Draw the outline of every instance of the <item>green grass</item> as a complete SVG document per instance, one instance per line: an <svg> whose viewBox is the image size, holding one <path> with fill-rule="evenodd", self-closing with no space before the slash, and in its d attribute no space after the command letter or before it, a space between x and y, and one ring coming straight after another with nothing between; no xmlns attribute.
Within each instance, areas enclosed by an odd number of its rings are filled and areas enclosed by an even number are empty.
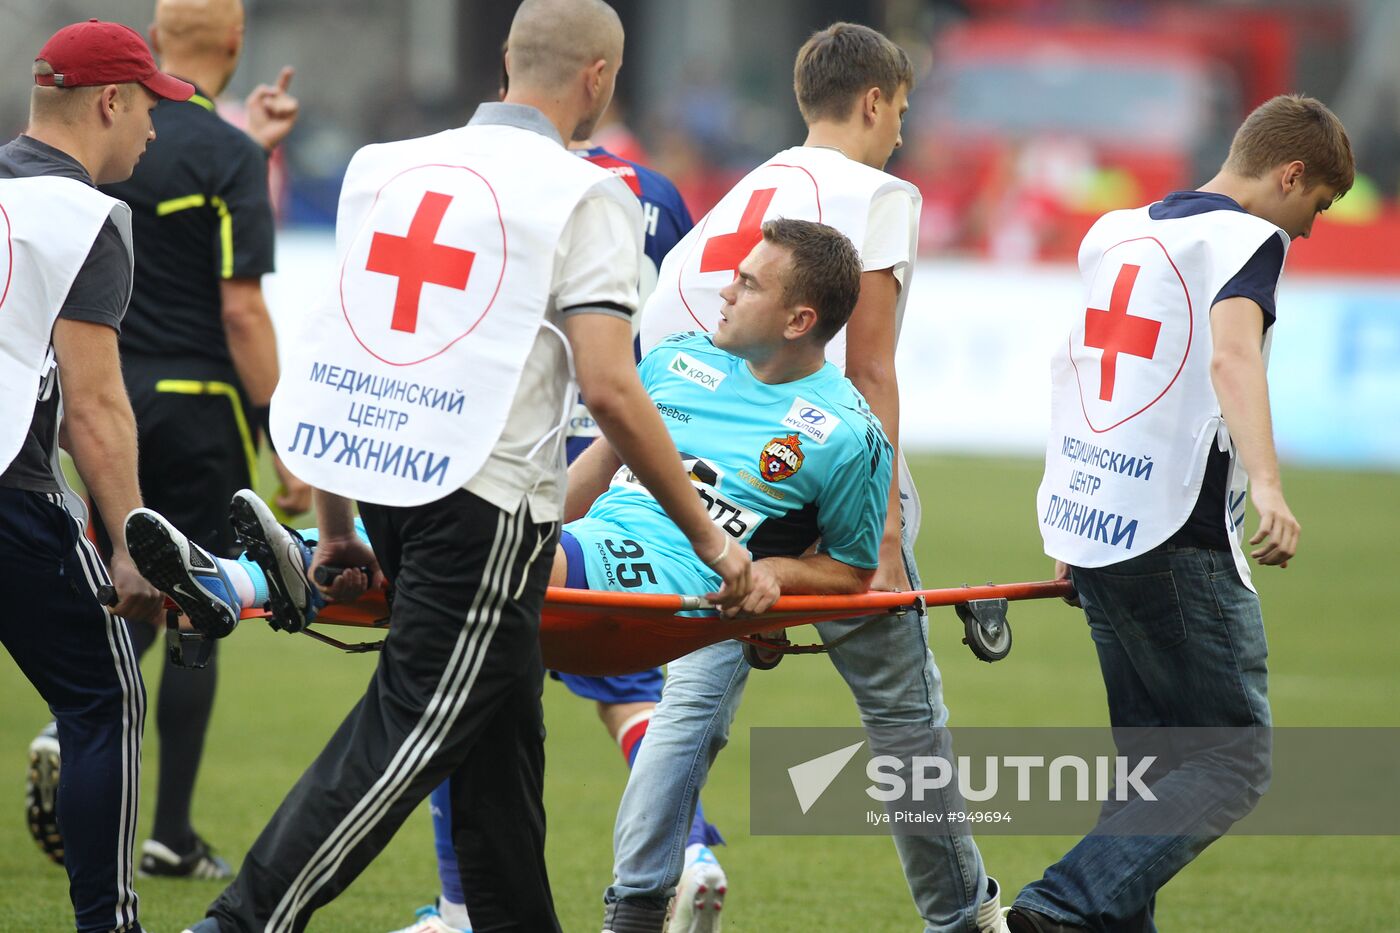
<svg viewBox="0 0 1400 933"><path fill-rule="evenodd" d="M1392 521L1400 512L1400 476L1292 470L1287 477L1289 500L1304 526L1301 555L1286 571L1266 568L1257 572L1270 636L1272 706L1279 725L1400 725L1400 644ZM797 657L752 678L734 735L705 792L706 809L730 840L721 855L733 887L724 912L729 933L810 930L913 931L919 927L891 845L880 837L752 837L748 835L748 726L858 724L849 696L824 658ZM196 800L197 827L236 862L287 790L362 691L374 658L341 656L309 640L250 626L223 644L220 691ZM1160 927L1169 931L1236 930L1333 931L1394 929L1400 894L1400 838L1232 837L1215 845L1167 887L1159 902ZM932 635L955 725L1099 725L1105 721L1102 688L1081 616L1057 602L1014 607L1015 650L995 667L977 662L963 646L952 610L936 610ZM1032 517L1038 463L929 457L915 464L926 508L920 562L927 586L1047 577ZM610 878L612 820L626 767L598 724L592 707L551 682L547 690L549 861L559 915L567 932L597 930L601 890ZM65 875L38 855L22 822L22 749L46 718L44 705L7 657L0 654L0 749L11 758L0 809L0 931L71 930ZM428 818L420 809L356 885L312 919L311 930L379 933L402 926L437 889ZM1063 837L998 837L979 842L989 869L1011 893L1035 878L1074 841ZM182 929L219 891L217 883L141 881L143 921L155 933ZM154 726L154 694L159 675L154 651L144 664L152 697L143 782L143 831L149 827L159 737Z"/></svg>

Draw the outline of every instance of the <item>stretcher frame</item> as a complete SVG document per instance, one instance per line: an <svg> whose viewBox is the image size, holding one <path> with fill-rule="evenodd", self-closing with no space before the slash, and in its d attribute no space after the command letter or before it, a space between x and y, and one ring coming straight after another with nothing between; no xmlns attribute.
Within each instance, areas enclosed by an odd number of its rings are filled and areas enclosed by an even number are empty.
<svg viewBox="0 0 1400 933"><path fill-rule="evenodd" d="M733 618L720 617L703 597L666 594L640 594L548 587L540 631L541 651L547 668L569 673L594 676L616 675L654 668L694 651L727 639L741 640L751 665L761 669L773 667L787 654L824 652L834 644L794 644L785 637L787 628L829 621L865 619L867 625L908 612L923 612L932 607L953 606L964 625L964 641L979 659L990 662L1004 658L1012 646L1007 604L1013 601L1072 597L1073 590L1068 580L1058 580L851 595L794 595L781 597L769 611L758 615ZM392 596L384 590L372 590L354 603L331 603L324 607L303 634L351 654L381 650L384 640L348 643L326 633L327 626L388 630ZM209 642L204 635L167 627L172 661L183 666L202 666L200 654L207 660ZM247 610L241 619L270 618L265 610Z"/></svg>

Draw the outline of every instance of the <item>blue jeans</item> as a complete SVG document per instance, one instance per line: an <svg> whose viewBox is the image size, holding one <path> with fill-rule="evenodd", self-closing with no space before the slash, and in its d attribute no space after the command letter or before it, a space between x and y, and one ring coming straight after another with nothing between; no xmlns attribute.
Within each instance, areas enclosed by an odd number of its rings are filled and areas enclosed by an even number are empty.
<svg viewBox="0 0 1400 933"><path fill-rule="evenodd" d="M1271 774L1268 742L1258 738L1271 723L1267 697L1266 642L1258 596L1241 582L1229 552L1165 544L1149 552L1106 568L1070 570L1099 656L1114 730L1132 727L1242 727L1212 746L1195 742L1182 750L1168 770L1147 779L1158 805L1134 801L1104 805L1096 829L1020 893L1016 903L1063 923L1096 931L1152 931L1155 892L1252 808L1267 788ZM1131 828L1147 819L1161 826L1163 803L1180 817L1172 825L1181 834L1134 834ZM1116 734L1120 753L1132 754L1121 735ZM1148 805L1159 810L1145 818Z"/></svg>
<svg viewBox="0 0 1400 933"><path fill-rule="evenodd" d="M737 642L725 640L670 663L662 698L653 716L621 802L614 834L615 880L605 893L605 901L634 900L642 906L663 907L679 880L692 813L713 761L727 741L750 669ZM927 617L913 612L879 620L829 650L831 659L851 690L868 733L872 754L953 756L945 730L948 714L942 700L941 678L927 643ZM930 933L975 932L973 920L987 883L980 855L970 835L896 835L895 842L915 903ZM865 619L817 624L822 639L829 645L860 626ZM955 786L941 792L943 799L927 799L928 807L955 810L964 806ZM904 556L915 586L919 583L910 552Z"/></svg>

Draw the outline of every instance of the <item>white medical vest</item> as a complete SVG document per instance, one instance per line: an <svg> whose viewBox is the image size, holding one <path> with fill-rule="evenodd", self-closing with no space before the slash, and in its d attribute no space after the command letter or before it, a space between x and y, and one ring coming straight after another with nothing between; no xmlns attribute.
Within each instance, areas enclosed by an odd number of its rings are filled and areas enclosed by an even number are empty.
<svg viewBox="0 0 1400 933"><path fill-rule="evenodd" d="M435 501L458 489L481 469L502 433L528 355L542 326L552 291L555 253L562 233L576 206L595 189L636 212L636 200L621 181L539 133L500 124L477 124L418 139L366 147L356 154L346 174L337 217L337 268L325 301L304 315L271 407L271 432L286 465L310 484L347 497L388 505L410 506ZM567 409L564 397L539 401L560 412L561 430Z"/></svg>
<svg viewBox="0 0 1400 933"><path fill-rule="evenodd" d="M128 206L75 179L52 176L0 179L0 471L8 467L19 453L29 430L39 396L52 390L50 374L57 367L51 347L53 327L72 286L106 220L112 219L127 250L128 262L132 259L130 213Z"/></svg>
<svg viewBox="0 0 1400 933"><path fill-rule="evenodd" d="M735 278L737 266L761 238L761 223L777 217L822 222L844 233L858 249L865 241L872 207L879 197L891 191L903 192L912 202L908 217L908 253L896 309L896 340L900 331L916 259L921 195L916 186L824 147L801 146L780 152L739 181L664 258L656 286L645 304L641 318L641 348L644 353L671 334L690 331L713 332L718 325L723 301L718 293ZM917 536L921 511L912 479L901 454L900 471L906 538L911 541ZM844 328L826 345L826 358L844 373L846 366L846 333Z"/></svg>
<svg viewBox="0 0 1400 933"><path fill-rule="evenodd" d="M1065 343L1052 355L1051 422L1044 475L1036 504L1046 553L1073 566L1102 567L1145 553L1170 538L1190 517L1200 494L1211 443L1231 454L1227 501L1221 512L1242 582L1252 585L1240 543L1247 478L1235 455L1211 380L1212 336L1209 317L1214 298L1270 237L1282 237L1286 256L1288 237L1272 223L1240 211L1218 210L1186 217L1155 220L1144 208L1108 213L1093 226L1080 247L1079 262L1086 295L1085 309L1077 312Z"/></svg>
<svg viewBox="0 0 1400 933"><path fill-rule="evenodd" d="M903 191L910 199L907 263L896 311L899 328L911 282L916 253L921 196L916 186L824 147L795 147L782 151L740 180L666 256L659 271L657 284L645 304L641 319L641 349L645 353L670 334L689 331L714 332L723 302L718 292L735 278L738 264L760 240L762 222L779 217L822 222L844 233L858 249L865 241L871 208L877 198L889 191ZM844 372L846 362L844 328L827 346L827 359Z"/></svg>

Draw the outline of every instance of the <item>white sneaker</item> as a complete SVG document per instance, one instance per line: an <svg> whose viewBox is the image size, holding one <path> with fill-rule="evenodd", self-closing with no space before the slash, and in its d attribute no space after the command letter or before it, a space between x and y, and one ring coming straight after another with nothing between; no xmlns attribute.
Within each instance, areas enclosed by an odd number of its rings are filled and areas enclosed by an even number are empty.
<svg viewBox="0 0 1400 933"><path fill-rule="evenodd" d="M58 828L57 815L57 793L61 766L60 751L55 722L50 721L29 745L25 795L27 822L31 836L49 858L59 865L63 864L63 838Z"/></svg>
<svg viewBox="0 0 1400 933"><path fill-rule="evenodd" d="M306 572L312 558L312 550L298 534L278 523L271 510L252 490L244 489L234 494L230 504L230 519L247 555L264 573L269 594L270 623L274 629L296 632L304 630L326 601L308 580Z"/></svg>
<svg viewBox="0 0 1400 933"><path fill-rule="evenodd" d="M453 927L443 920L436 903L419 908L415 913L415 922L408 926L392 933L472 933L470 927L466 928Z"/></svg>
<svg viewBox="0 0 1400 933"><path fill-rule="evenodd" d="M666 929L667 933L719 933L722 923L721 912L727 889L726 875L708 846L696 845L687 849L686 865L681 877L673 903L673 912Z"/></svg>
<svg viewBox="0 0 1400 933"><path fill-rule="evenodd" d="M980 905L975 920L978 933L1011 933L1004 917L1005 912L1001 906L999 884L994 878L987 876L987 895Z"/></svg>

